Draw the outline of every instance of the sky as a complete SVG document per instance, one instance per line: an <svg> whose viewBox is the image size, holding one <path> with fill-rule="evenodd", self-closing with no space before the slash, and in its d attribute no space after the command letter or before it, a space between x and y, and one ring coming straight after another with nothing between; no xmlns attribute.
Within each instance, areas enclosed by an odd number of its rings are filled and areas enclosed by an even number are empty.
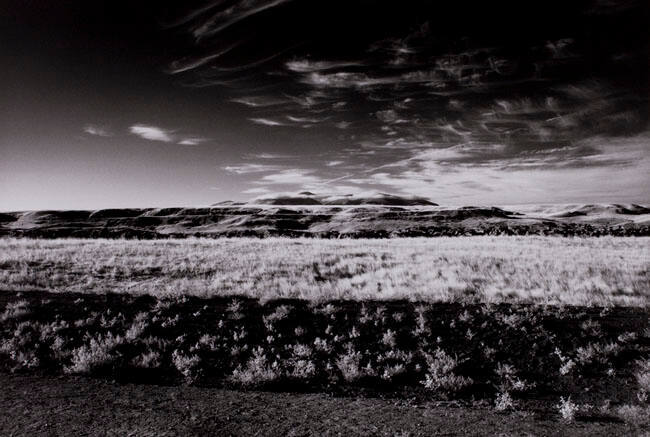
<svg viewBox="0 0 650 437"><path fill-rule="evenodd" d="M516 2L323 0L86 1L4 0L0 9L0 210L71 209L207 205L226 200L241 201L303 191L329 195L384 193L425 197L442 205L501 205L543 203L650 203L650 171L648 3L632 0L520 1Z"/></svg>

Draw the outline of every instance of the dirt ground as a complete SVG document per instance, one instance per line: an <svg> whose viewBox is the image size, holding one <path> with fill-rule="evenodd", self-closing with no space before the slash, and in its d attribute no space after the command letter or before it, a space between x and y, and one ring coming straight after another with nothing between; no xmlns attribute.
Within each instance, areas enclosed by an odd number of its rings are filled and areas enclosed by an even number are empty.
<svg viewBox="0 0 650 437"><path fill-rule="evenodd" d="M534 435L597 436L634 435L639 433L620 422L593 420L562 423L558 415L532 410L499 414L487 405L471 407L450 403L416 403L406 400L332 397L325 394L250 392L197 387L117 384L97 379L78 377L30 376L0 373L0 436L77 436L114 435L125 436L258 435L262 436L301 435L401 435Z"/></svg>

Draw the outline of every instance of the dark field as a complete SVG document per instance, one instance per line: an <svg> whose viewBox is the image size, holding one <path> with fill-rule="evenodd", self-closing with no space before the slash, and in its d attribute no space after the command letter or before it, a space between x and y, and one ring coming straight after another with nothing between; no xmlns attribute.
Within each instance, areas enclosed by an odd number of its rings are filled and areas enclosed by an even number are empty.
<svg viewBox="0 0 650 437"><path fill-rule="evenodd" d="M454 402L447 402L336 396L320 394L236 391L216 388L122 384L80 377L48 377L0 374L0 383L4 389L0 391L0 429L6 435L99 435L194 436L217 435L306 436L370 435L377 436L528 435L585 436L642 435L642 430L627 425L619 419L605 416L582 418L570 423L558 423L557 415L531 406L526 412L497 412L489 405L477 402L471 409Z"/></svg>
<svg viewBox="0 0 650 437"><path fill-rule="evenodd" d="M335 301L319 304L295 300L271 301L264 304L244 297L203 299L192 297L159 300L149 296L62 294L38 292L4 293L1 298L3 308L0 353L5 371L46 375L85 374L117 381L172 385L180 384L231 389L258 389L277 392L322 392L337 395L429 402L437 400L456 400L462 405L482 405L496 411L541 411L549 417L561 418L560 400L569 400L569 420L626 421L633 427L647 426L647 407L643 406L643 374L647 379L650 332L647 310L636 308L589 308L500 304L422 304L402 301L374 302Z"/></svg>

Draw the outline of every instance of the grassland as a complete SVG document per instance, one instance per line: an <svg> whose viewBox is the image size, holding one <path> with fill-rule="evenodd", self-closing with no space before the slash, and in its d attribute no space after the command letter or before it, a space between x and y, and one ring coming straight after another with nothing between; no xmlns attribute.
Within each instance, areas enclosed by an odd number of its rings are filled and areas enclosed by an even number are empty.
<svg viewBox="0 0 650 437"><path fill-rule="evenodd" d="M650 429L650 238L607 237L587 238L484 236L428 239L336 240L268 238L154 240L28 239L0 239L0 371L32 375L84 375L128 382L202 386L220 389L323 392L364 398L387 397L426 403L443 399L490 411L495 415L522 415L545 420L598 422L632 435Z"/></svg>
<svg viewBox="0 0 650 437"><path fill-rule="evenodd" d="M589 238L477 236L478 237L402 238L382 240L326 240L275 238L197 239L140 241L136 240L67 239L51 240L21 239L0 239L0 290L42 290L60 292L149 294L155 296L186 296L211 297L240 295L265 301L280 298L304 299L319 302L337 299L362 301L403 299L426 302L515 302L520 303L647 307L650 300L650 238L612 237Z"/></svg>

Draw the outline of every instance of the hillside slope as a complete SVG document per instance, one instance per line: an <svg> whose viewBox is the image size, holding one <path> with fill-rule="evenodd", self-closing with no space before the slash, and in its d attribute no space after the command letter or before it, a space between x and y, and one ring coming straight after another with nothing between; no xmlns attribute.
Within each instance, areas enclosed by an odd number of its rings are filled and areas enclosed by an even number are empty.
<svg viewBox="0 0 650 437"><path fill-rule="evenodd" d="M244 204L227 202L209 207L195 208L106 209L91 211L35 211L0 213L0 236L22 236L52 238L61 237L118 237L157 238L195 236L217 237L224 236L309 236L331 238L346 237L438 236L500 234L515 235L532 234L557 235L650 235L650 207L638 205L602 204L545 205L514 207L462 207L458 208L438 206L424 199L383 196L365 199L353 198L321 198L305 193L304 195L284 198L259 199L254 203Z"/></svg>

